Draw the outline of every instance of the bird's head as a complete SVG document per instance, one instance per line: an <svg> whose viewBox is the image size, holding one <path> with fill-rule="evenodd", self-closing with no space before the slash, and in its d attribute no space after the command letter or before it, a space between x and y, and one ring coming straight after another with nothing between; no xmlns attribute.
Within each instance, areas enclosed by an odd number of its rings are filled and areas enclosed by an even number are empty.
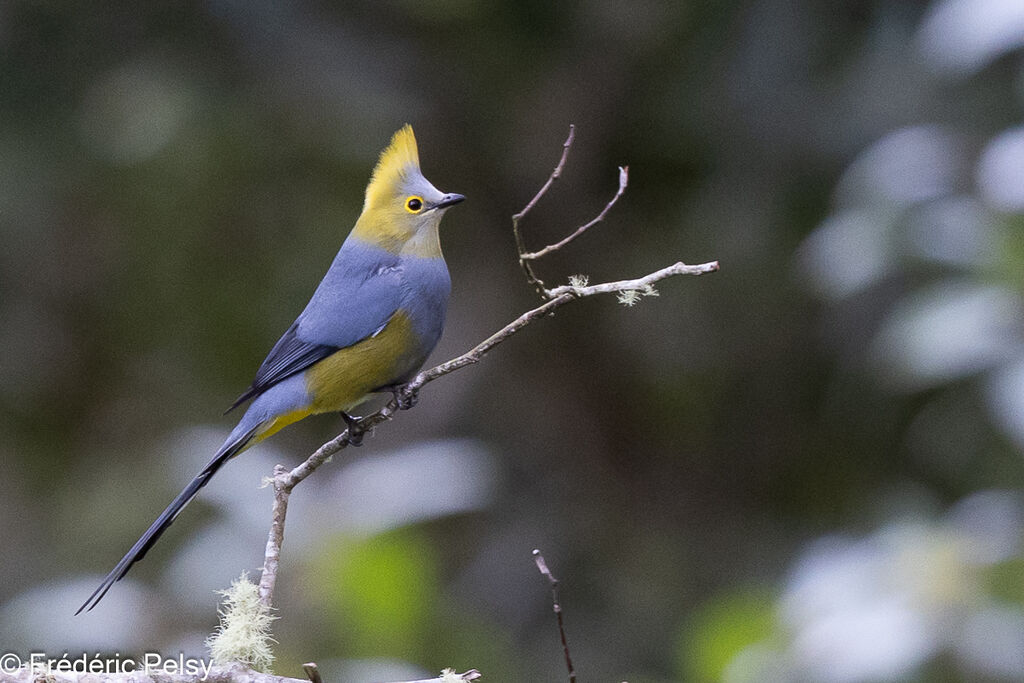
<svg viewBox="0 0 1024 683"><path fill-rule="evenodd" d="M421 256L441 256L437 227L447 208L465 199L462 195L440 192L421 173L416 142L411 126L407 124L394 134L389 145L382 153L367 188L363 212L352 234L359 238L392 251Z"/></svg>

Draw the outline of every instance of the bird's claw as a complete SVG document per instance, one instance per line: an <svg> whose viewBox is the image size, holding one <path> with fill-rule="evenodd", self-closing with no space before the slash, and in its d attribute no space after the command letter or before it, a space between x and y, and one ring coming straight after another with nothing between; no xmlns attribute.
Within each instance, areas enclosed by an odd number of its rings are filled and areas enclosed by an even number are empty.
<svg viewBox="0 0 1024 683"><path fill-rule="evenodd" d="M393 397L399 410L406 410L410 409L416 405L418 401L418 389L409 389L408 385L392 386Z"/></svg>
<svg viewBox="0 0 1024 683"><path fill-rule="evenodd" d="M347 425L347 432L346 443L351 446L358 447L362 445L365 432L360 426L359 422L362 418L358 416L353 416L343 411L339 411L342 417L345 421Z"/></svg>

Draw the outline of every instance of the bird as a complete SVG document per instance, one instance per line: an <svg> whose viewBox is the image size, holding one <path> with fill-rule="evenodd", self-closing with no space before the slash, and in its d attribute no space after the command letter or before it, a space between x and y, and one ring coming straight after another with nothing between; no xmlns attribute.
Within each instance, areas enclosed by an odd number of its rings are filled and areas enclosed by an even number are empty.
<svg viewBox="0 0 1024 683"><path fill-rule="evenodd" d="M439 224L447 209L465 199L461 194L440 192L422 175L416 140L411 125L400 127L381 154L366 189L363 210L304 309L275 344L257 370L254 380L226 412L251 401L235 427L210 461L154 521L75 613L92 610L113 586L147 553L190 501L227 461L291 424L313 414L341 413L350 427L355 423L349 412L376 392L392 391L400 399L399 388L416 375L442 335L451 285L449 273L441 250Z"/></svg>

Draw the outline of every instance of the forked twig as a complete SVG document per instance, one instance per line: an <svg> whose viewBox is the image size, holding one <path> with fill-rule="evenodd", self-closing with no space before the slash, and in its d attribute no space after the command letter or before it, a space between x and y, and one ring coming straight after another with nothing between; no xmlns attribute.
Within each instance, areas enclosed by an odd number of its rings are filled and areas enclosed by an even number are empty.
<svg viewBox="0 0 1024 683"><path fill-rule="evenodd" d="M570 150L575 138L575 126L570 124L569 134L563 145L561 158L547 180L536 194L521 211L512 216L513 233L519 257L519 263L529 283L535 287L539 293L543 296L546 290L542 281L537 278L530 263L531 258L526 257L528 253L519 225L520 221L530 212L553 184L560 176L568 157Z"/></svg>
<svg viewBox="0 0 1024 683"><path fill-rule="evenodd" d="M575 231L556 243L546 246L538 251L519 254L520 259L529 261L538 259L562 248L574 240L596 224L602 221L610 210L624 193L628 184L628 166L621 166L619 170L619 184L617 192L596 217L587 223L579 227Z"/></svg>

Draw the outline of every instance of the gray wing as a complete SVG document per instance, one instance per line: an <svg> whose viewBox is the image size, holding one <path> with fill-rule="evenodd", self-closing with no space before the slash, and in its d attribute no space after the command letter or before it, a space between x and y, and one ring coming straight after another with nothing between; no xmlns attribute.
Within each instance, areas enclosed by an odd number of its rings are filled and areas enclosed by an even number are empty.
<svg viewBox="0 0 1024 683"><path fill-rule="evenodd" d="M249 399L259 395L278 382L306 368L337 351L340 347L323 344L317 344L305 341L298 336L299 324L297 320L288 329L271 350L260 366L253 381L248 389L239 396L225 412L229 412Z"/></svg>
<svg viewBox="0 0 1024 683"><path fill-rule="evenodd" d="M265 391L278 382L305 369L342 348L348 347L376 334L382 329L401 305L402 289L401 274L397 257L381 250L346 241L305 309L273 347L259 368L251 385L232 405L228 411Z"/></svg>

